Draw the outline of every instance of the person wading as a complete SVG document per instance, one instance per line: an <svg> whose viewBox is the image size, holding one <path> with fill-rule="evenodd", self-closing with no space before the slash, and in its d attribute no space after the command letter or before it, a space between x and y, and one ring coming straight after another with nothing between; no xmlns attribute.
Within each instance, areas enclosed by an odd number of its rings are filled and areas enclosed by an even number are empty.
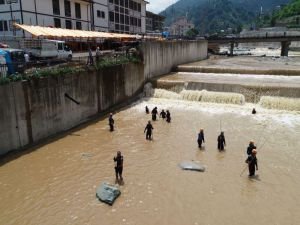
<svg viewBox="0 0 300 225"><path fill-rule="evenodd" d="M200 148L202 148L202 143L206 142L205 141L204 136L204 132L202 128L201 128L199 133L198 134L198 139L197 140L199 149Z"/></svg>
<svg viewBox="0 0 300 225"><path fill-rule="evenodd" d="M157 107L156 107L152 110L151 115L152 113L152 120L155 121L156 121L157 115L158 114Z"/></svg>
<svg viewBox="0 0 300 225"><path fill-rule="evenodd" d="M166 113L163 109L160 114L160 118L161 116L164 120L166 117Z"/></svg>
<svg viewBox="0 0 300 225"><path fill-rule="evenodd" d="M145 110L146 114L149 114L149 109L146 105Z"/></svg>
<svg viewBox="0 0 300 225"><path fill-rule="evenodd" d="M255 175L255 166L257 171L258 170L257 157L256 159L257 150L255 149L253 149L251 155L249 155L245 162L248 164L249 173L249 177L251 177Z"/></svg>
<svg viewBox="0 0 300 225"><path fill-rule="evenodd" d="M167 118L166 120L169 124L171 121L171 115L169 111L170 110L166 110L166 118Z"/></svg>
<svg viewBox="0 0 300 225"><path fill-rule="evenodd" d="M145 128L144 130L144 134L146 131L146 140L151 140L152 136L152 130L154 129L150 121L148 121L148 123Z"/></svg>
<svg viewBox="0 0 300 225"><path fill-rule="evenodd" d="M113 130L114 132L114 124L113 113L110 113L109 120L109 124L111 133Z"/></svg>
<svg viewBox="0 0 300 225"><path fill-rule="evenodd" d="M221 132L217 139L218 145L218 149L220 150L224 150L224 146L226 146L225 135L224 137L224 132Z"/></svg>
<svg viewBox="0 0 300 225"><path fill-rule="evenodd" d="M252 114L256 114L256 109L254 108L253 107Z"/></svg>
<svg viewBox="0 0 300 225"><path fill-rule="evenodd" d="M248 156L252 154L252 150L255 149L256 149L256 147L253 140L252 139L249 143L249 146L247 148L247 154Z"/></svg>
<svg viewBox="0 0 300 225"><path fill-rule="evenodd" d="M115 171L116 179L118 182L119 178L122 182L123 178L122 176L123 168L123 156L122 156L120 151L118 151L117 153L117 157L116 155L113 160L114 160L115 164Z"/></svg>

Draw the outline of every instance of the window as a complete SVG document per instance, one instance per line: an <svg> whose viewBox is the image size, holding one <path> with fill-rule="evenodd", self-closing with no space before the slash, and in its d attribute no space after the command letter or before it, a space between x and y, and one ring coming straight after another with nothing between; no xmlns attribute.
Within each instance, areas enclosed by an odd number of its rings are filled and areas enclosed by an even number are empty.
<svg viewBox="0 0 300 225"><path fill-rule="evenodd" d="M110 22L114 22L114 13L113 12L109 12L109 20Z"/></svg>
<svg viewBox="0 0 300 225"><path fill-rule="evenodd" d="M66 29L72 29L72 21L71 20L67 20L66 19L65 24Z"/></svg>
<svg viewBox="0 0 300 225"><path fill-rule="evenodd" d="M69 0L65 0L64 2L65 12L65 16L70 17L71 17L71 4Z"/></svg>
<svg viewBox="0 0 300 225"><path fill-rule="evenodd" d="M109 0L109 2L113 4L115 2L113 0Z"/></svg>
<svg viewBox="0 0 300 225"><path fill-rule="evenodd" d="M79 3L75 3L75 14L76 18L80 19L81 17L81 8Z"/></svg>
<svg viewBox="0 0 300 225"><path fill-rule="evenodd" d="M120 13L124 13L124 8L120 7Z"/></svg>
<svg viewBox="0 0 300 225"><path fill-rule="evenodd" d="M8 26L7 21L0 21L0 31L8 31Z"/></svg>
<svg viewBox="0 0 300 225"><path fill-rule="evenodd" d="M138 5L138 12L141 12L141 4L140 3L136 4Z"/></svg>
<svg viewBox="0 0 300 225"><path fill-rule="evenodd" d="M115 6L115 12L119 12L119 7L117 6Z"/></svg>
<svg viewBox="0 0 300 225"><path fill-rule="evenodd" d="M115 0L115 4L118 5L119 5L119 0Z"/></svg>
<svg viewBox="0 0 300 225"><path fill-rule="evenodd" d="M54 18L54 27L59 28L61 27L61 20L58 18Z"/></svg>
<svg viewBox="0 0 300 225"><path fill-rule="evenodd" d="M0 4L5 4L5 0L0 0Z"/></svg>
<svg viewBox="0 0 300 225"><path fill-rule="evenodd" d="M123 24L124 24L124 15L120 14L120 23Z"/></svg>
<svg viewBox="0 0 300 225"><path fill-rule="evenodd" d="M120 5L123 6L124 6L124 0L120 0Z"/></svg>
<svg viewBox="0 0 300 225"><path fill-rule="evenodd" d="M128 1L128 0L125 0L125 7L128 8L128 4L129 6Z"/></svg>
<svg viewBox="0 0 300 225"><path fill-rule="evenodd" d="M53 8L53 14L56 15L60 15L60 9L59 0L52 0Z"/></svg>
<svg viewBox="0 0 300 225"><path fill-rule="evenodd" d="M141 19L138 19L138 27L141 27Z"/></svg>
<svg viewBox="0 0 300 225"><path fill-rule="evenodd" d="M57 44L58 46L58 50L63 50L63 43L59 43Z"/></svg>
<svg viewBox="0 0 300 225"><path fill-rule="evenodd" d="M125 16L125 24L128 25L129 25L129 16Z"/></svg>
<svg viewBox="0 0 300 225"><path fill-rule="evenodd" d="M133 1L131 0L129 0L129 8L132 9L133 9Z"/></svg>
<svg viewBox="0 0 300 225"><path fill-rule="evenodd" d="M101 18L105 18L105 12L103 11L97 10L97 17Z"/></svg>
<svg viewBox="0 0 300 225"><path fill-rule="evenodd" d="M118 23L119 23L119 14L115 13L115 22Z"/></svg>
<svg viewBox="0 0 300 225"><path fill-rule="evenodd" d="M76 29L81 30L82 30L82 26L81 22L77 21L76 24Z"/></svg>

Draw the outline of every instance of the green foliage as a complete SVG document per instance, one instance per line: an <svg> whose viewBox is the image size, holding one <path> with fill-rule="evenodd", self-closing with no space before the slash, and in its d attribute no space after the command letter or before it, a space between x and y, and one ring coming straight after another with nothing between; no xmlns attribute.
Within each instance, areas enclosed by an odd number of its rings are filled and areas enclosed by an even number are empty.
<svg viewBox="0 0 300 225"><path fill-rule="evenodd" d="M123 56L119 56L117 57L113 57L103 58L98 62L96 62L95 66L96 70L100 70L102 68L111 67L117 65L127 64L132 62L133 63L140 63L141 61L135 56L131 56L127 57Z"/></svg>
<svg viewBox="0 0 300 225"><path fill-rule="evenodd" d="M190 29L186 32L186 36L190 37L194 37L198 35L199 33L199 31L197 29L193 28Z"/></svg>
<svg viewBox="0 0 300 225"><path fill-rule="evenodd" d="M6 77L1 77L0 80L0 85L2 85L6 84L10 82L10 79Z"/></svg>
<svg viewBox="0 0 300 225"><path fill-rule="evenodd" d="M160 14L166 17L165 26L169 26L179 18L185 16L191 21L195 24L195 28L202 34L211 33L209 34L218 33L222 30L232 29L236 32L240 31L243 26L249 23L254 20L258 12L260 12L261 6L264 12L270 11L279 5L288 3L291 0L179 0L174 4L170 6Z"/></svg>

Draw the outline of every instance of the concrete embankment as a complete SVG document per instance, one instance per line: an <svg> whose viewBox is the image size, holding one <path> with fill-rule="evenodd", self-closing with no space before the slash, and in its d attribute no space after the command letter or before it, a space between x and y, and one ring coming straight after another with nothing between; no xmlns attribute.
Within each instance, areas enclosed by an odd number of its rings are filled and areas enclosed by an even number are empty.
<svg viewBox="0 0 300 225"><path fill-rule="evenodd" d="M300 97L300 62L295 58L241 57L235 57L231 58L225 57L212 57L211 59L178 66L176 72L151 80L155 88L164 89L178 93L184 90L204 90L216 92L224 92L239 93L244 95L247 102L259 102L262 96L272 96L296 98Z"/></svg>
<svg viewBox="0 0 300 225"><path fill-rule="evenodd" d="M193 41L189 42L155 42L145 43L142 47L144 62L139 64L128 64L115 66L104 68L98 71L92 70L87 70L78 74L44 78L12 83L0 86L0 155L8 152L12 150L20 149L38 142L48 137L76 126L121 104L128 103L141 92L144 84L147 79L170 72L171 68L179 64L205 59L207 55L207 41L202 41L198 42ZM65 96L66 93L81 104L78 105Z"/></svg>

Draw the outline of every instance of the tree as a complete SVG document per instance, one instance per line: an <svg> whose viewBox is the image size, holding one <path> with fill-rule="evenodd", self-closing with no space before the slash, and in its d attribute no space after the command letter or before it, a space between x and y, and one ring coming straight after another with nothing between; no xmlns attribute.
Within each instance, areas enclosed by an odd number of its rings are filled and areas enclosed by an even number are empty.
<svg viewBox="0 0 300 225"><path fill-rule="evenodd" d="M186 33L186 36L191 37L191 38L196 36L200 33L199 32L197 29L193 28L189 29Z"/></svg>

